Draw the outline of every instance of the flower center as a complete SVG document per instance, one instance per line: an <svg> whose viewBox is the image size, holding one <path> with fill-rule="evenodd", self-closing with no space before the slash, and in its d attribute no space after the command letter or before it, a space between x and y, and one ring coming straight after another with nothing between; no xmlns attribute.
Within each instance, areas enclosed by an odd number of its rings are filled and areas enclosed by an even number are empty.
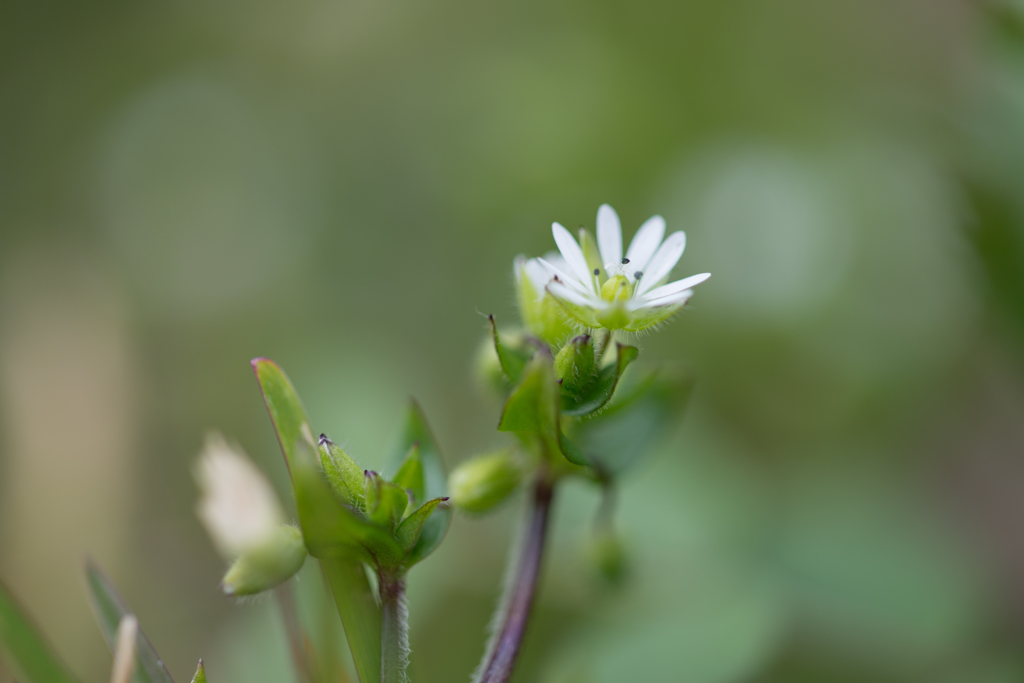
<svg viewBox="0 0 1024 683"><path fill-rule="evenodd" d="M616 302L628 300L632 295L633 289L628 280L623 274L614 274L601 286L601 295L604 300L611 302Z"/></svg>

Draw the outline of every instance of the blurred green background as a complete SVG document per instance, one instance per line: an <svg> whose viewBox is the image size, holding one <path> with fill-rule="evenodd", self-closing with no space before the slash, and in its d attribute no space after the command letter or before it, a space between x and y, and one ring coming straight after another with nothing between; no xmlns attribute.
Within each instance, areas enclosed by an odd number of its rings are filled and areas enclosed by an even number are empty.
<svg viewBox="0 0 1024 683"><path fill-rule="evenodd" d="M205 431L215 427L239 442L285 492L286 472L247 361L261 354L286 367L317 424L368 466L378 463L409 393L424 405L450 465L497 443L497 408L474 387L470 363L490 313L513 322L512 257L551 250L550 222L591 226L602 201L619 210L627 236L655 212L690 237L677 274L714 273L679 320L639 341L646 357L684 360L699 378L690 411L672 439L624 485L618 519L632 559L629 581L615 589L601 583L582 551L597 496L581 484L562 494L538 612L517 680L556 683L644 681L1009 683L1024 680L1024 37L1024 3L950 0L815 0L582 3L350 0L28 3L0 3L0 578L14 589L86 683L107 680L110 658L88 611L79 565L88 552L112 573L177 679L187 681L200 655L216 683L293 681L274 601L232 603L216 591L223 566L196 519L192 465ZM465 680L478 658L518 505L484 521L458 518L440 551L411 575L413 679L419 683ZM305 605L315 605L320 579L308 566L299 583Z"/></svg>

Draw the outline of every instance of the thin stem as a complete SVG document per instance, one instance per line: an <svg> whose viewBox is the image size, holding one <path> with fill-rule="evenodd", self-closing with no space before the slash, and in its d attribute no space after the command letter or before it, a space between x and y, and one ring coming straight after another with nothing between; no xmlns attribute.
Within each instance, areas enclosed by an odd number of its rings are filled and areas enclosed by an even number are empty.
<svg viewBox="0 0 1024 683"><path fill-rule="evenodd" d="M510 679L524 636L534 600L544 551L553 492L553 483L542 474L535 486L520 554L510 558L510 563L517 563L503 597L499 623L477 678L478 683L505 683Z"/></svg>
<svg viewBox="0 0 1024 683"><path fill-rule="evenodd" d="M289 580L276 588L275 593L290 642L290 647L294 663L299 679L307 683L312 683L313 678L309 661L307 660L304 634L300 625L293 592Z"/></svg>
<svg viewBox="0 0 1024 683"><path fill-rule="evenodd" d="M406 671L408 663L408 616L405 595L405 580L400 577L388 577L381 575L379 584L381 603L381 683L407 683Z"/></svg>

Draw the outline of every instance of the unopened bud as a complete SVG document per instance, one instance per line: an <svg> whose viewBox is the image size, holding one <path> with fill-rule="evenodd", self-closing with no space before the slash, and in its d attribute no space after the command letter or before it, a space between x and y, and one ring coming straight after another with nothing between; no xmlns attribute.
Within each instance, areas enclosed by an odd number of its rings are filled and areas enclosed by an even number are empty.
<svg viewBox="0 0 1024 683"><path fill-rule="evenodd" d="M213 433L207 436L195 473L202 495L197 508L198 515L221 554L230 560L264 544L284 521L284 515L273 488L261 472L238 447L230 445L221 435Z"/></svg>
<svg viewBox="0 0 1024 683"><path fill-rule="evenodd" d="M554 359L554 366L556 374L562 381L563 388L570 393L576 394L585 389L592 381L595 375L595 355L594 346L590 335L583 335L575 338L566 343Z"/></svg>
<svg viewBox="0 0 1024 683"><path fill-rule="evenodd" d="M302 566L306 557L306 550L301 531L294 526L280 525L272 536L260 546L249 550L238 558L232 565L222 580L222 589L226 595L241 596L256 594L270 589L284 582L296 573Z"/></svg>
<svg viewBox="0 0 1024 683"><path fill-rule="evenodd" d="M322 434L319 438L319 445L321 464L328 482L336 496L345 504L355 508L363 509L365 505L364 490L364 472L351 457L339 446Z"/></svg>
<svg viewBox="0 0 1024 683"><path fill-rule="evenodd" d="M512 493L521 481L523 474L523 467L521 461L512 451L506 450L494 453L478 456L462 463L451 473L449 481L452 502L464 511L474 513L482 513L498 505Z"/></svg>

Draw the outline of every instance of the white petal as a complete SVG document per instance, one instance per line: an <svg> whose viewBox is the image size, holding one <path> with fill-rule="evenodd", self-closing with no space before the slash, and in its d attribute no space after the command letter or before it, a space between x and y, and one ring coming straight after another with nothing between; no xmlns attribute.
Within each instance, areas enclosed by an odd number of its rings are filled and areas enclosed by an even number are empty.
<svg viewBox="0 0 1024 683"><path fill-rule="evenodd" d="M552 250L544 254L544 259L553 266L565 272L570 272L570 268L565 260L557 250Z"/></svg>
<svg viewBox="0 0 1024 683"><path fill-rule="evenodd" d="M643 271L662 241L666 227L665 220L660 216L654 216L646 221L639 229L633 239L626 254L626 258L629 259L630 272Z"/></svg>
<svg viewBox="0 0 1024 683"><path fill-rule="evenodd" d="M552 226L553 237L559 250L578 280L585 285L588 291L596 293L593 289L591 272L581 249L576 241L569 232L563 226L556 222Z"/></svg>
<svg viewBox="0 0 1024 683"><path fill-rule="evenodd" d="M575 277L558 268L543 258L538 258L537 261L547 268L551 276L556 278L561 282L570 286L580 292L587 295L594 295L593 291L582 283Z"/></svg>
<svg viewBox="0 0 1024 683"><path fill-rule="evenodd" d="M687 301L695 292L691 289L688 289L655 299L644 299L641 307L660 307L679 303Z"/></svg>
<svg viewBox="0 0 1024 683"><path fill-rule="evenodd" d="M607 264L620 264L622 257L622 236L620 220L613 208L606 204L602 204L598 210L597 219L597 241L602 263Z"/></svg>
<svg viewBox="0 0 1024 683"><path fill-rule="evenodd" d="M597 297L583 294L558 282L552 282L547 286L547 290L554 296L568 301L581 306L601 309L606 307L607 302Z"/></svg>
<svg viewBox="0 0 1024 683"><path fill-rule="evenodd" d="M707 280L712 275L709 273L704 273L685 278L656 288L645 294L642 298L649 301L657 299L677 293L691 288Z"/></svg>
<svg viewBox="0 0 1024 683"><path fill-rule="evenodd" d="M526 274L539 297L543 296L545 286L551 280L552 275L544 265L537 259L530 259L525 263L524 268Z"/></svg>
<svg viewBox="0 0 1024 683"><path fill-rule="evenodd" d="M636 295L641 296L656 286L662 279L666 277L679 260L685 249L685 233L678 231L669 235L650 260L638 284Z"/></svg>

